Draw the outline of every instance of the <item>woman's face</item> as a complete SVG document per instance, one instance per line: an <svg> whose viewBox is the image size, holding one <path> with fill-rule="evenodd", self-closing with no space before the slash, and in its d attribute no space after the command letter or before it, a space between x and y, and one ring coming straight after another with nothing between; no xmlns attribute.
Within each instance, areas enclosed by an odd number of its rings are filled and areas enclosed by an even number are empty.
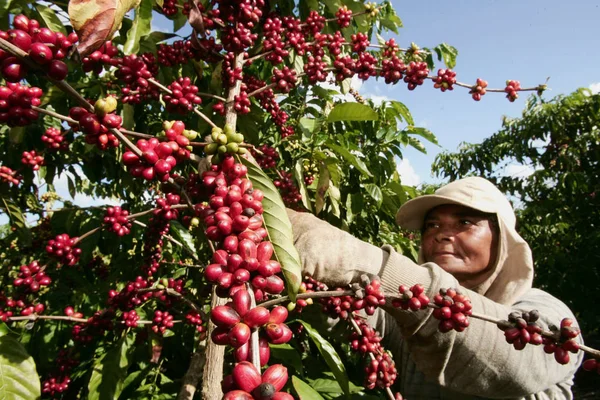
<svg viewBox="0 0 600 400"><path fill-rule="evenodd" d="M461 285L470 288L482 283L485 279L487 270L495 263L497 255L498 233L487 216L476 210L464 206L449 204L439 206L431 210L425 218L422 239L422 252L426 262L434 262L457 279Z"/></svg>

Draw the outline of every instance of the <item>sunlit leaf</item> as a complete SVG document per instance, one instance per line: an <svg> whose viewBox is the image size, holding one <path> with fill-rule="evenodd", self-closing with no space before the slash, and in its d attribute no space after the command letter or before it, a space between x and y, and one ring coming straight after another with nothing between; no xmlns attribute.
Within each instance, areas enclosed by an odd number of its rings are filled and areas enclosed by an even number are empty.
<svg viewBox="0 0 600 400"><path fill-rule="evenodd" d="M123 52L127 55L134 54L139 52L141 38L151 32L152 10L153 0L141 0L140 6L136 8L135 17L133 24L127 35L127 39L124 46Z"/></svg>
<svg viewBox="0 0 600 400"><path fill-rule="evenodd" d="M297 377L292 375L292 384L300 400L324 400L322 396L317 392L309 385Z"/></svg>
<svg viewBox="0 0 600 400"><path fill-rule="evenodd" d="M456 48L445 43L442 43L434 48L438 57L438 60L443 60L447 67L451 69L456 66L456 59L458 54L458 50Z"/></svg>
<svg viewBox="0 0 600 400"><path fill-rule="evenodd" d="M326 362L338 382L344 393L348 394L350 392L349 381L345 367L339 355L333 346L316 330L309 324L300 320L299 322L303 325L308 335L314 343Z"/></svg>
<svg viewBox="0 0 600 400"><path fill-rule="evenodd" d="M377 205L377 207L380 207L383 199L383 197L380 187L375 184L366 184L364 188L368 191L367 192L375 201Z"/></svg>
<svg viewBox="0 0 600 400"><path fill-rule="evenodd" d="M41 4L35 4L35 8L39 13L44 22L48 28L55 32L60 32L66 35L67 33L64 25L58 17L53 9Z"/></svg>
<svg viewBox="0 0 600 400"><path fill-rule="evenodd" d="M0 399L29 400L41 397L41 390L40 383L34 360L27 352L21 343L8 334L0 335Z"/></svg>
<svg viewBox="0 0 600 400"><path fill-rule="evenodd" d="M188 229L185 228L182 224L177 221L171 221L171 231L176 239L178 239L186 248L191 254L196 254L197 250L192 236Z"/></svg>
<svg viewBox="0 0 600 400"><path fill-rule="evenodd" d="M241 161L248 169L248 177L252 181L254 189L259 189L265 194L262 202L264 211L263 216L270 240L274 246L277 259L281 264L287 285L288 296L294 301L302 280L302 269L299 255L293 243L292 227L279 192L271 180L257 165L242 157Z"/></svg>
<svg viewBox="0 0 600 400"><path fill-rule="evenodd" d="M376 111L372 108L364 104L349 102L351 103L343 103L337 104L329 114L327 120L328 122L345 121L376 121L379 117Z"/></svg>
<svg viewBox="0 0 600 400"><path fill-rule="evenodd" d="M70 0L68 6L68 11L71 23L79 37L77 49L82 56L89 54L100 47L107 40L112 39L113 34L118 30L126 13L139 5L141 0Z"/></svg>

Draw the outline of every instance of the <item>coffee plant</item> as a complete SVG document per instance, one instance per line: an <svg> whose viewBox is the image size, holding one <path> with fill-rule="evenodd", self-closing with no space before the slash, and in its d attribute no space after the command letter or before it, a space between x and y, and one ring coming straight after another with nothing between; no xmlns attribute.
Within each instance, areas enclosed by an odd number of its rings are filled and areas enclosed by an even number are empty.
<svg viewBox="0 0 600 400"><path fill-rule="evenodd" d="M544 91L545 85L523 88L518 81L509 80L504 88L493 89L480 77L474 84L460 83L454 70L457 50L444 43L429 50L412 43L405 48L381 36L402 26L389 1L378 4L347 0L309 1L220 0L180 2L176 0L45 2L11 0L1 10L0 41L0 193L11 230L2 237L0 308L0 367L3 371L2 397L25 399L39 398L140 399L154 398L263 399L322 398L320 393L402 399L392 388L398 372L378 333L360 315L371 315L390 298L394 306L416 312L433 307L441 332L468 330L470 317L497 323L514 348L540 344L562 364L576 351L599 352L578 343L579 329L566 319L553 331L535 325L536 311L494 322L478 313L458 289L446 288L429 300L422 286L400 287L397 293L383 293L379 280L367 277L347 288L330 288L302 274L285 207L312 212L374 244L387 243L416 258L415 237L394 228L394 214L401 204L418 193L401 183L394 160L406 145L424 149L417 137L436 142L432 132L415 126L409 110L398 100L375 105L351 88L352 79L379 79L415 90L429 82L442 92L462 88L478 101L488 92L504 93L513 102L521 91ZM57 194L58 179L66 180L71 197L82 194L119 203L81 208ZM153 20L173 23L172 33L152 31ZM327 317L339 320L333 332L328 330ZM354 96L354 102L340 101L340 93ZM584 368L598 370L594 357ZM434 64L446 64L434 74Z"/></svg>

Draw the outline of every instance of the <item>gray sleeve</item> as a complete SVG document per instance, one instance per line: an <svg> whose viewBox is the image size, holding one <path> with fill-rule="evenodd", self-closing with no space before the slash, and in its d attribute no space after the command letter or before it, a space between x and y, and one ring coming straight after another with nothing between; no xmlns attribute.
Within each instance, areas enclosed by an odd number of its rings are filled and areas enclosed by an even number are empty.
<svg viewBox="0 0 600 400"><path fill-rule="evenodd" d="M491 398L517 398L539 393L571 380L583 357L582 353L570 355L571 361L566 365L559 364L539 346L527 345L524 350L518 351L505 341L504 334L495 324L472 318L469 327L463 332L440 333L437 329L438 322L431 314L431 310L415 312L398 310L389 305L383 308L395 319L399 329L386 327L386 331L402 335L407 345L412 360L419 370L435 383L457 392ZM416 283L423 283L430 298L442 287L459 287L456 279L433 263L418 265L385 246L390 254L381 274L383 285L387 293L397 293L399 284L412 285ZM529 311L536 308L541 314L540 322L546 329L550 324L559 325L562 318L574 318L572 312L559 300L540 290L532 289L511 307L504 306L464 288L471 300L474 312L505 320L511 311Z"/></svg>

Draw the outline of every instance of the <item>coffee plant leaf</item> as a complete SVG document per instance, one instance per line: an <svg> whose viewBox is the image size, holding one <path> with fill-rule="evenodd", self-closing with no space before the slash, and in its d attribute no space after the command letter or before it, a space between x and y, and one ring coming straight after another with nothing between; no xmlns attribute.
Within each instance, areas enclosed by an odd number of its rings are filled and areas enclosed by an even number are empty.
<svg viewBox="0 0 600 400"><path fill-rule="evenodd" d="M300 374L300 376L304 376L303 366L302 362L302 358L300 354L297 349L286 343L282 344L270 344L271 356L294 368L296 373Z"/></svg>
<svg viewBox="0 0 600 400"><path fill-rule="evenodd" d="M140 49L140 42L142 37L149 34L151 31L152 14L153 0L142 0L138 8L136 8L135 17L131 28L127 34L127 38L123 50L126 55L138 53Z"/></svg>
<svg viewBox="0 0 600 400"><path fill-rule="evenodd" d="M188 229L185 228L182 224L177 221L171 221L171 231L175 237L177 239L181 242L188 252L194 256L196 255L197 251L193 238Z"/></svg>
<svg viewBox="0 0 600 400"><path fill-rule="evenodd" d="M56 32L60 32L66 35L67 32L63 24L60 20L56 14L54 10L47 6L40 4L36 4L35 8L38 12L40 16L48 28Z"/></svg>
<svg viewBox="0 0 600 400"><path fill-rule="evenodd" d="M320 333L309 324L304 321L300 320L299 321L304 327L306 332L317 348L337 380L344 393L346 394L350 393L349 381L345 367L341 358L331 343L324 338Z"/></svg>
<svg viewBox="0 0 600 400"><path fill-rule="evenodd" d="M367 184L366 183L365 188L370 196L376 203L378 209L381 205L383 200L383 195L381 189L375 184Z"/></svg>
<svg viewBox="0 0 600 400"><path fill-rule="evenodd" d="M5 399L26 400L39 398L41 395L41 387L33 358L27 353L23 345L18 340L7 334L0 336L0 375L2 379L0 383L0 398Z"/></svg>
<svg viewBox="0 0 600 400"><path fill-rule="evenodd" d="M295 390L300 400L324 400L323 397L308 384L297 377L292 375L292 383Z"/></svg>
<svg viewBox="0 0 600 400"><path fill-rule="evenodd" d="M252 183L255 189L260 189L264 194L263 204L264 212L263 216L265 225L269 235L269 239L272 243L274 247L277 259L281 265L285 277L288 295L292 301L294 301L302 280L302 269L299 255L293 243L293 236L291 223L287 215L286 209L280 194L270 178L262 171L262 169L247 159L242 157L241 161L248 169L248 176Z"/></svg>
<svg viewBox="0 0 600 400"><path fill-rule="evenodd" d="M455 68L456 64L456 59L458 54L458 50L454 47L445 43L443 43L433 48L437 55L439 61L443 60L447 67L451 69Z"/></svg>
<svg viewBox="0 0 600 400"><path fill-rule="evenodd" d="M82 57L87 55L100 47L106 40L110 40L115 32L120 28L123 18L128 11L138 6L141 0L78 0L69 2L68 11L71 23L78 35L80 39L77 46L78 51Z"/></svg>
<svg viewBox="0 0 600 400"><path fill-rule="evenodd" d="M328 141L327 146L333 150L339 155L341 156L347 161L355 167L364 175L368 177L372 177L373 176L364 162L355 155L350 152L347 148L333 143Z"/></svg>
<svg viewBox="0 0 600 400"><path fill-rule="evenodd" d="M304 179L303 169L303 165L301 160L297 160L295 164L294 171L294 177L298 186L300 192L302 196L302 202L304 207L308 210L312 212L312 205L310 201L310 196L305 184Z"/></svg>
<svg viewBox="0 0 600 400"><path fill-rule="evenodd" d="M351 103L341 103L336 105L329 114L327 120L328 122L347 121L377 121L379 117L376 111L369 106L362 104L349 102Z"/></svg>
<svg viewBox="0 0 600 400"><path fill-rule="evenodd" d="M95 362L90 380L88 386L89 393L88 400L108 400L117 399L122 391L129 363L127 355L129 349L133 343L133 338L125 336L117 342L116 346L109 350Z"/></svg>

